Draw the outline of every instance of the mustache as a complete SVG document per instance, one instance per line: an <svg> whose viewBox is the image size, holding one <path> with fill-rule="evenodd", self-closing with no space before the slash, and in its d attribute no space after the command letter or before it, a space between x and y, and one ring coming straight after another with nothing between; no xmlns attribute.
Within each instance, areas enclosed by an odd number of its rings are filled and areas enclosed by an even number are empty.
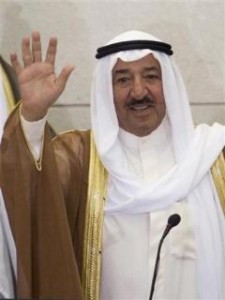
<svg viewBox="0 0 225 300"><path fill-rule="evenodd" d="M141 99L132 98L127 104L128 107L132 107L138 105L146 105L153 106L154 104L154 102L150 97L146 96Z"/></svg>

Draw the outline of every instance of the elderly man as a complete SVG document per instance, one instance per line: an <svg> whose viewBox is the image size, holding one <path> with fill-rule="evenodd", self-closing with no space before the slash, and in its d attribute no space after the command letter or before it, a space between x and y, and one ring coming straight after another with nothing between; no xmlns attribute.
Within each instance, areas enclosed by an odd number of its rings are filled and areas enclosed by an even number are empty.
<svg viewBox="0 0 225 300"><path fill-rule="evenodd" d="M163 245L154 295L155 299L225 299L225 231L223 210L224 200L224 179L225 169L223 149L225 145L225 128L217 123L211 127L204 125L194 128L184 84L178 70L171 58L172 50L169 45L146 33L138 31L129 31L120 35L98 50L96 56L99 60L94 74L91 98L92 131L71 131L50 140L46 118L48 109L61 93L74 66L66 66L57 78L54 69L57 42L55 38L50 39L45 61L42 61L40 36L36 31L32 35L32 46L29 38L24 38L22 44L24 67L20 64L15 53L10 59L18 75L23 105L12 113L7 123L1 149L1 185L17 249L17 293L19 298L78 299L148 299L150 290L158 244L170 215L177 212L181 217L181 222L171 233Z"/></svg>

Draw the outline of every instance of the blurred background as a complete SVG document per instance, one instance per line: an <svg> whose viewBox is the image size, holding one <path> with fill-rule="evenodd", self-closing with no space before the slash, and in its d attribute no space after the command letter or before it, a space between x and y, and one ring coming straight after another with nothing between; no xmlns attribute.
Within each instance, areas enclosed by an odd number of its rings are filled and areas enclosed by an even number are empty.
<svg viewBox="0 0 225 300"><path fill-rule="evenodd" d="M76 67L63 94L51 109L48 118L54 129L58 132L75 128L80 129L90 128L89 103L92 74L96 63L95 54L97 48L103 45L116 35L126 30L136 29L146 31L169 43L173 46L174 54L173 58L179 67L185 81L194 119L196 124L204 122L210 124L217 122L225 124L225 1L209 0L138 0L134 1L128 0L110 0L100 1L96 0L82 1L63 0L59 1L53 0L46 1L42 0L0 0L0 53L8 62L10 52L17 52L20 58L21 51L20 47L22 37L30 35L33 30L40 30L42 37L44 55L50 35L58 37L58 52L56 64L57 73L66 63L72 63Z"/></svg>

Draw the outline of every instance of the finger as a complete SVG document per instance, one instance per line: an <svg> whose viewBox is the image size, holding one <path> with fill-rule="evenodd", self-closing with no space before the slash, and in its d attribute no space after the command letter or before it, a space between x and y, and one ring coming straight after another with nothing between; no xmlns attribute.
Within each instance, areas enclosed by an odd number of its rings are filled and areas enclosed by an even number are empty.
<svg viewBox="0 0 225 300"><path fill-rule="evenodd" d="M22 56L25 67L26 66L30 65L32 62L33 61L31 52L30 47L30 39L27 37L26 37L22 39Z"/></svg>
<svg viewBox="0 0 225 300"><path fill-rule="evenodd" d="M36 31L32 32L32 49L33 61L38 62L40 62L42 59L41 44L40 33Z"/></svg>
<svg viewBox="0 0 225 300"><path fill-rule="evenodd" d="M59 75L57 80L57 84L58 84L60 89L63 90L66 84L69 77L74 69L74 66L72 65L66 65L68 66L64 67Z"/></svg>
<svg viewBox="0 0 225 300"><path fill-rule="evenodd" d="M46 57L45 61L53 65L55 64L56 53L57 49L57 38L53 37L51 38L50 38L48 47L46 55Z"/></svg>
<svg viewBox="0 0 225 300"><path fill-rule="evenodd" d="M16 54L15 53L11 53L13 54L10 54L10 58L12 66L17 75L19 75L23 69L23 68L19 62Z"/></svg>

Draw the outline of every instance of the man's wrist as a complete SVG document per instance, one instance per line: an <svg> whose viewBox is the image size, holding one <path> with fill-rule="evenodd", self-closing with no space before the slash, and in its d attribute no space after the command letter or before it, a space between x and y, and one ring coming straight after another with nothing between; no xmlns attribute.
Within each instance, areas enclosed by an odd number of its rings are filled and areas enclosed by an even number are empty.
<svg viewBox="0 0 225 300"><path fill-rule="evenodd" d="M39 111L36 110L32 108L32 110L24 105L25 104L21 103L20 111L21 117L22 115L24 119L29 122L33 122L41 120L45 118L47 114L47 110Z"/></svg>

